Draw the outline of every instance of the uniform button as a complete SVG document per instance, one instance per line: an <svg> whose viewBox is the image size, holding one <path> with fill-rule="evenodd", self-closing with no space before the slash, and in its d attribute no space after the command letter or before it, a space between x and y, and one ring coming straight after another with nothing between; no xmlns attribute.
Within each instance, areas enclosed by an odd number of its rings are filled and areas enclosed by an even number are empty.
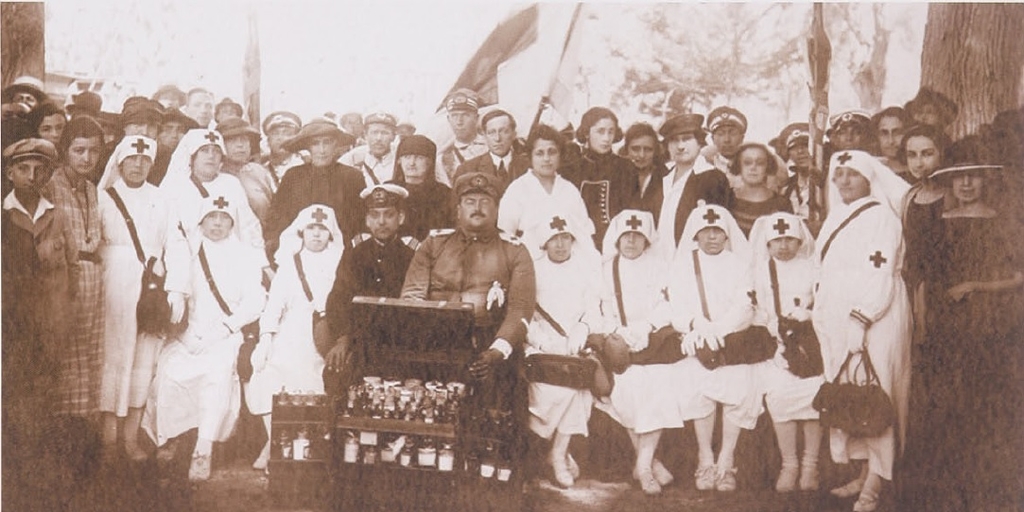
<svg viewBox="0 0 1024 512"><path fill-rule="evenodd" d="M376 282L381 282L381 278L376 278Z"/></svg>

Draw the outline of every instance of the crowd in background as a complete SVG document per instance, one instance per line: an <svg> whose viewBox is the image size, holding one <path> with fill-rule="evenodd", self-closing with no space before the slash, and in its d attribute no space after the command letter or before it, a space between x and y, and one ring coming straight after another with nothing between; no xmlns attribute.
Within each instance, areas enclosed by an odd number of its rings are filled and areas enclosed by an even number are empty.
<svg viewBox="0 0 1024 512"><path fill-rule="evenodd" d="M83 91L61 106L28 77L3 90L3 337L4 481L23 490L11 499L40 500L43 484L17 475L46 451L42 418L61 417L72 437L95 431L103 442L102 462L140 461L176 448L176 437L198 428L188 476L197 482L210 477L213 444L231 437L243 394L250 412L263 418L268 439L254 466L265 469L270 449L270 396L281 389L323 392L322 369L343 363L344 344L317 347L313 338L343 339L361 322L346 307L354 295L398 296L419 243L463 228L457 210L469 183L495 196L497 228L530 251L536 280L536 308L522 352L577 355L601 339L625 345L608 394L536 383L530 385L530 430L551 442L546 463L556 484L571 488L581 472L569 449L572 436L586 435L593 408L610 416L627 431L634 449L632 476L646 494L656 494L676 479L656 455L666 429L693 430L698 449L693 485L700 490L734 491L745 463L734 456L738 439L770 413L782 462L775 485L778 492L819 489L819 450L825 437L833 462L861 464L858 476L830 493L853 501L853 511L875 511L885 482L895 480L905 510L1015 510L1021 495L1022 334L1021 173L1024 166L1024 111L1004 111L974 134L953 142L948 134L959 107L940 93L924 88L903 107L838 112L829 119L822 168L813 165L808 123L789 123L768 143L745 140L748 118L732 106L670 116L658 127L642 122L623 128L613 110L591 107L573 130L534 125L525 141L516 137L518 120L498 106L483 106L473 91L457 89L444 102L455 142L443 149L389 112L334 114L304 121L289 111L274 112L252 127L239 104L200 88L185 92L172 85L125 101L119 114L104 112L98 95ZM850 378L845 368L869 358L895 411L896 423L875 437L860 437L821 426L814 400L823 383ZM761 360L709 368L697 352L758 336L772 340L772 354ZM820 367L809 375L795 369L780 326L811 332L820 348ZM138 309L148 275L165 294L170 327L147 328ZM679 359L647 364L635 355L663 341L666 331L678 335ZM248 373L236 357L251 325L259 325ZM722 440L711 443L717 421Z"/></svg>

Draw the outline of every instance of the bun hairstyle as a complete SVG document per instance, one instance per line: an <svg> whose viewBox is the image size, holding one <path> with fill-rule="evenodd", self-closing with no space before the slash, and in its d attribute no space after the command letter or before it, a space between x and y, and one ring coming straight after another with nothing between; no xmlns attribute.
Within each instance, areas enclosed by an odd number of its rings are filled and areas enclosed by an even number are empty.
<svg viewBox="0 0 1024 512"><path fill-rule="evenodd" d="M768 146L760 143L744 143L738 149L735 156L729 164L729 173L735 175L740 175L742 166L740 156L746 151L753 148L759 149L764 152L767 158L767 166L766 171L767 175L776 175L779 170L779 163L775 153L770 150Z"/></svg>
<svg viewBox="0 0 1024 512"><path fill-rule="evenodd" d="M590 129L598 122L603 119L611 119L614 123L616 127L615 137L612 143L619 143L623 138L623 134L616 114L609 109L604 107L592 107L582 116L580 124L576 131L576 140L581 144L587 144Z"/></svg>

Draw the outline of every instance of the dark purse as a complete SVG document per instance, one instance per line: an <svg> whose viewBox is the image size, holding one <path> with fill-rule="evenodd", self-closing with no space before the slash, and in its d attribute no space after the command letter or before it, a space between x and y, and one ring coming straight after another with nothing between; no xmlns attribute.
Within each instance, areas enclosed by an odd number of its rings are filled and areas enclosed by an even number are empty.
<svg viewBox="0 0 1024 512"><path fill-rule="evenodd" d="M607 396L611 391L613 384L611 374L602 363L598 355L571 356L539 353L530 355L525 358L525 375L529 382L548 384L575 389L590 389L596 396ZM535 311L561 336L568 337L563 327L538 304Z"/></svg>
<svg viewBox="0 0 1024 512"><path fill-rule="evenodd" d="M639 365L670 364L680 361L685 357L681 349L682 335L673 329L670 324L650 333L648 341L648 346L641 350L630 354L630 363Z"/></svg>
<svg viewBox="0 0 1024 512"><path fill-rule="evenodd" d="M772 359L777 349L778 343L766 328L759 326L753 326L743 331L727 334L722 341L723 348L713 349L706 344L696 349L696 356L703 366L710 370L727 365L753 364ZM706 319L710 320L705 289L698 254L698 249L694 249L692 253L694 270L696 275L697 287L703 314Z"/></svg>
<svg viewBox="0 0 1024 512"><path fill-rule="evenodd" d="M139 332L157 335L166 334L171 326L170 319L171 313L167 298L167 293L164 289L165 276L159 276L153 270L158 258L152 257L147 259L141 245L134 221L117 191L111 187L106 190L125 221L138 259L144 266L141 278L141 290L136 309L137 328Z"/></svg>
<svg viewBox="0 0 1024 512"><path fill-rule="evenodd" d="M789 371L794 375L800 378L807 378L823 374L824 370L820 344L811 321L799 321L783 317L781 313L781 305L777 271L775 262L772 258L769 262L769 272L773 294L775 314L778 319L778 332L784 344L783 358L787 361Z"/></svg>
<svg viewBox="0 0 1024 512"><path fill-rule="evenodd" d="M315 347L320 356L326 359L327 355L334 346L336 341L332 336L325 312L321 311L314 311L311 318L312 326L312 335ZM307 279L299 252L296 252L293 257L294 264L304 293L308 301L313 304L313 295Z"/></svg>
<svg viewBox="0 0 1024 512"><path fill-rule="evenodd" d="M240 332L243 336L243 341L236 360L236 372L242 382L248 382L254 371L251 361L251 356L260 337L259 320L241 326ZM220 293L211 273L204 247L200 246L198 255L205 279L216 301L224 313L229 316L233 314L230 308Z"/></svg>
<svg viewBox="0 0 1024 512"><path fill-rule="evenodd" d="M854 437L877 437L895 422L895 411L889 397L881 387L870 357L866 349L859 352L860 362L857 368L863 367L866 381L862 384L856 384L856 369L849 375L849 365L855 353L850 353L840 368L834 380L823 384L813 400L812 407L820 413L820 423L825 427L841 429ZM844 373L848 375L850 382L839 382Z"/></svg>

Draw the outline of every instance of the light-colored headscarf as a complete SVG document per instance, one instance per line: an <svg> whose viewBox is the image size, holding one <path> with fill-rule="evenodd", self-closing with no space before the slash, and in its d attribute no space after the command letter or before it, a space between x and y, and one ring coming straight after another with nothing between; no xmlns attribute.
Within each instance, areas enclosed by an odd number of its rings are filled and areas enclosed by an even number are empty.
<svg viewBox="0 0 1024 512"><path fill-rule="evenodd" d="M902 218L903 200L911 186L887 166L870 154L860 150L845 150L833 154L830 161L829 176L833 178L837 167L846 167L854 169L870 182L870 195L888 207L898 218ZM827 184L830 213L829 218L833 217L832 212L838 212L844 219L845 215L842 198L833 182L830 178Z"/></svg>
<svg viewBox="0 0 1024 512"><path fill-rule="evenodd" d="M301 250L303 246L302 231L307 227L314 224L322 226L330 232L332 239L325 250L343 252L346 242L339 228L334 211L331 207L320 204L313 204L300 211L287 229L282 232L279 238L279 246L274 256L276 262L280 265L291 261L293 255Z"/></svg>
<svg viewBox="0 0 1024 512"><path fill-rule="evenodd" d="M605 234L602 245L602 254L605 259L611 259L618 253L617 244L620 237L625 233L634 232L641 234L648 240L649 246L653 246L657 238L654 218L651 213L643 210L626 209L622 211L612 219Z"/></svg>
<svg viewBox="0 0 1024 512"><path fill-rule="evenodd" d="M223 153L227 153L220 133L209 129L200 128L191 130L185 134L172 154L167 171L162 185L188 180L192 173L192 158L199 149L208 145L216 145Z"/></svg>
<svg viewBox="0 0 1024 512"><path fill-rule="evenodd" d="M749 257L750 253L749 244L744 234L729 211L720 205L705 203L702 199L689 215L681 236L677 253L688 253L697 247L696 234L704 228L715 227L722 229L727 235L726 249L739 255Z"/></svg>
<svg viewBox="0 0 1024 512"><path fill-rule="evenodd" d="M749 240L755 263L759 265L767 262L769 257L768 242L785 237L791 237L799 239L802 243L796 255L797 258L806 259L811 257L814 253L814 238L802 218L794 214L783 212L777 212L772 214L760 217L755 222L751 231Z"/></svg>
<svg viewBox="0 0 1024 512"><path fill-rule="evenodd" d="M572 258L587 258L599 262L600 257L590 238L572 217L562 212L554 211L543 224L539 225L537 229L529 231L524 237L524 241L530 248L535 260L545 258L546 254L544 247L550 239L559 234L567 233L573 236Z"/></svg>
<svg viewBox="0 0 1024 512"><path fill-rule="evenodd" d="M119 142L107 163L103 174L98 184L98 190L104 190L110 187L121 177L119 167L122 162L130 156L141 155L148 157L151 162L155 160L157 149L157 141L144 136L134 136L126 136Z"/></svg>

